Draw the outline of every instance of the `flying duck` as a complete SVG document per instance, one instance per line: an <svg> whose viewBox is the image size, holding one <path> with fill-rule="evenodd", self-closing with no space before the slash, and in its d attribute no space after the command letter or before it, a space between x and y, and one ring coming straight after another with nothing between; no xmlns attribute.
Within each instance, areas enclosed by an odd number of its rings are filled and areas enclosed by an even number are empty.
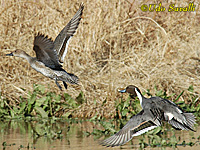
<svg viewBox="0 0 200 150"><path fill-rule="evenodd" d="M125 92L129 93L131 98L133 98L137 96L139 98L142 109L138 114L133 116L120 131L107 139L106 139L100 143L101 145L111 147L123 145L129 141L135 136L141 135L142 134L161 125L162 121L166 121L172 125L173 127L177 129L188 130L194 131L193 127L196 121L195 116L191 113L186 113L181 110L176 104L169 100L158 97L145 98L137 87L133 85L129 85L123 90L122 90L118 92L125 93Z"/></svg>
<svg viewBox="0 0 200 150"><path fill-rule="evenodd" d="M67 90L67 86L66 82L70 83L71 84L78 84L79 80L77 76L71 73L66 72L62 67L62 64L67 53L68 45L70 40L74 34L80 22L84 7L84 6L85 5L81 4L79 9L74 16L58 35L54 41L46 36L40 33L36 34L34 39L34 43L33 49L36 53L36 57L32 57L25 52L25 51L18 49L14 51L9 54L6 54L6 56L15 56L23 58L25 58L31 66L32 68L41 73L45 76L55 80L56 85L58 86L61 91L62 89L61 85L56 81L63 81L64 86Z"/></svg>

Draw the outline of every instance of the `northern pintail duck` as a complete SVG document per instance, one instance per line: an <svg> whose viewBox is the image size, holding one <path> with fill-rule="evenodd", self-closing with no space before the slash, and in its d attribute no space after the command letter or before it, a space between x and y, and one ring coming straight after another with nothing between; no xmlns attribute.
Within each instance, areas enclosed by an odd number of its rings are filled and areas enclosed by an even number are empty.
<svg viewBox="0 0 200 150"><path fill-rule="evenodd" d="M129 85L126 89L120 91L121 93L125 93L125 92L129 93L131 98L133 98L136 96L139 98L142 109L139 113L131 118L127 123L120 131L109 138L105 140L100 143L101 144L108 147L119 146L124 144L131 140L134 136L137 136L142 134L161 125L162 121L162 120L166 121L172 125L173 127L177 129L188 130L194 131L193 127L195 123L195 116L191 113L184 113L176 104L169 100L158 97L145 98L137 87L133 85Z"/></svg>
<svg viewBox="0 0 200 150"><path fill-rule="evenodd" d="M55 80L56 85L58 86L61 91L63 89L57 81L63 81L64 86L67 90L67 86L66 82L73 84L78 84L78 78L75 74L68 73L63 69L61 64L62 64L67 53L67 50L69 42L71 38L74 34L79 25L84 7L84 6L85 5L81 4L79 9L74 16L58 35L54 41L46 36L43 35L39 33L35 36L33 49L36 53L36 57L32 57L28 55L25 51L21 50L16 50L10 53L5 55L10 56L15 56L19 57L24 58L28 61L32 68L41 73L45 76Z"/></svg>

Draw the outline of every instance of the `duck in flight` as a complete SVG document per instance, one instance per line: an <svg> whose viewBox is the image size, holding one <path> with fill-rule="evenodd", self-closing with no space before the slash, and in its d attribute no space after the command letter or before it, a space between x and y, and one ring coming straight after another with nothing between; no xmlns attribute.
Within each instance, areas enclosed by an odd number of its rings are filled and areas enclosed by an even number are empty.
<svg viewBox="0 0 200 150"><path fill-rule="evenodd" d="M101 145L111 147L123 145L129 141L135 136L141 135L142 134L161 125L162 121L166 121L172 125L172 127L177 128L175 129L189 130L194 131L193 127L195 123L196 122L195 117L192 113L186 113L181 110L176 104L169 100L158 97L145 98L137 87L133 85L130 85L125 89L118 92L125 93L125 92L129 93L131 98L133 98L137 96L139 98L142 109L138 114L132 117L120 131L107 139L106 139L100 143Z"/></svg>
<svg viewBox="0 0 200 150"><path fill-rule="evenodd" d="M77 76L71 73L66 72L62 67L62 64L67 53L68 45L70 40L74 34L80 22L84 7L84 6L85 5L81 4L79 9L73 17L69 22L62 30L58 35L54 41L46 36L40 33L39 33L35 36L33 49L36 53L36 57L32 57L25 52L25 51L18 49L14 51L9 54L5 54L8 56L15 56L23 58L25 58L31 66L32 68L41 73L45 76L55 80L56 85L58 86L61 91L62 89L61 85L56 81L62 81L64 85L64 86L67 90L67 86L66 82L70 83L71 84L78 84L79 80Z"/></svg>

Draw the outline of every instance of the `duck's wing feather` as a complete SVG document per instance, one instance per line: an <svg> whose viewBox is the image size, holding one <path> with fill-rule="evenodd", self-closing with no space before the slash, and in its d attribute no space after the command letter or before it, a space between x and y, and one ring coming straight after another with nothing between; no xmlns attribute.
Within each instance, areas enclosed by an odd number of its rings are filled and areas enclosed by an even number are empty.
<svg viewBox="0 0 200 150"><path fill-rule="evenodd" d="M193 127L196 122L195 116L191 113L184 113L176 104L169 100L160 98L157 104L156 108L163 111L164 120L171 124L174 127L178 129L186 130L190 130L194 131Z"/></svg>
<svg viewBox="0 0 200 150"><path fill-rule="evenodd" d="M54 42L54 45L57 52L59 58L59 62L62 63L63 63L65 57L67 53L68 45L71 38L74 34L76 30L77 29L81 19L82 14L84 7L84 6L85 5L81 4L79 9L74 16L69 22L62 30L56 38Z"/></svg>
<svg viewBox="0 0 200 150"><path fill-rule="evenodd" d="M52 40L46 36L45 36L42 34L38 33L35 37L34 41L34 45L33 50L35 51L37 60L41 61L42 62L47 66L53 69L59 68L62 67L59 63L57 53L55 49L54 50L54 45Z"/></svg>
<svg viewBox="0 0 200 150"><path fill-rule="evenodd" d="M157 127L158 125L154 123L153 118L152 120L148 113L143 110L141 112L131 118L123 128L117 133L107 139L106 139L100 143L101 145L110 147L119 146L124 144L131 140L134 136L137 136L142 134L148 131Z"/></svg>

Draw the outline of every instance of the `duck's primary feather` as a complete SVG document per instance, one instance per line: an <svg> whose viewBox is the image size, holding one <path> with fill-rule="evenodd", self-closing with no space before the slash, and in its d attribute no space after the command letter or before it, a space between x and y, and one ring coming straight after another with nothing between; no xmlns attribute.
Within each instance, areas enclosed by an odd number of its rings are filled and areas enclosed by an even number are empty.
<svg viewBox="0 0 200 150"><path fill-rule="evenodd" d="M76 30L77 29L80 22L84 7L84 6L85 5L81 4L79 9L72 19L69 22L62 30L56 38L54 42L54 48L57 52L59 58L59 62L62 63L63 63L65 57L67 53L68 45L71 38L74 34Z"/></svg>

